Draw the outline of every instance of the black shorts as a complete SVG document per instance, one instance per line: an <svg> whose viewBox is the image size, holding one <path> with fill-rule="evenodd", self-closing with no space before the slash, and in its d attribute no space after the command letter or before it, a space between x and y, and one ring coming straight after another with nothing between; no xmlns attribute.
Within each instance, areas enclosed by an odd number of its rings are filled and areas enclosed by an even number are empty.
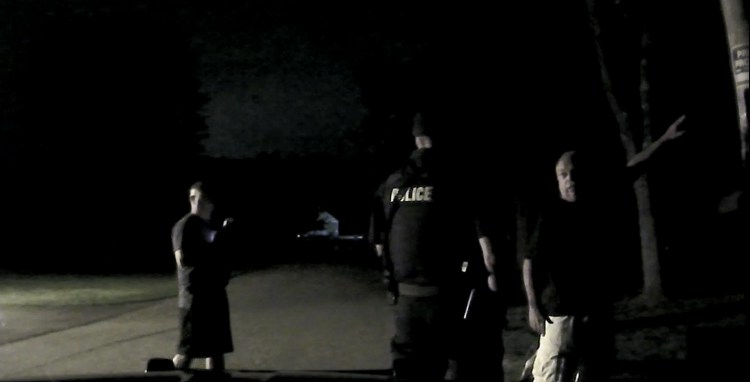
<svg viewBox="0 0 750 382"><path fill-rule="evenodd" d="M177 353L196 358L203 358L221 355L233 351L233 347L229 315L229 308L226 293L207 296L194 296L192 305L188 308L180 308L179 313L180 336L177 348Z"/></svg>

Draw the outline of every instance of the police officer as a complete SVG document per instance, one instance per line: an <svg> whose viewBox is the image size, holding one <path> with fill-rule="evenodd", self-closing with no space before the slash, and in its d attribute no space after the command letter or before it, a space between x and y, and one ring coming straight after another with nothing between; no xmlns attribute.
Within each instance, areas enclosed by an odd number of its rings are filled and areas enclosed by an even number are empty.
<svg viewBox="0 0 750 382"><path fill-rule="evenodd" d="M390 175L377 191L373 208L371 235L377 253L383 260L385 279L395 305L395 334L391 340L392 367L397 381L441 381L445 377L449 359L456 354L458 324L467 302L461 295L462 264L475 252L478 258L470 261L480 265L487 288L495 288L494 273L494 255L487 237L476 232L475 220L467 213L466 202L460 198L460 183L447 173L447 169L433 146L434 129L424 122L420 113L414 117L413 131L416 147L407 165ZM478 250L471 252L471 244L475 250L478 236L484 259L479 256Z"/></svg>

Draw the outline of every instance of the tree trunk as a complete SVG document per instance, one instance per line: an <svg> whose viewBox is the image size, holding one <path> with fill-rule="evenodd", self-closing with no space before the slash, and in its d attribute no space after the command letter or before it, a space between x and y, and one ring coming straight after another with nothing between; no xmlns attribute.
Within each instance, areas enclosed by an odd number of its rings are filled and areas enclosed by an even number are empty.
<svg viewBox="0 0 750 382"><path fill-rule="evenodd" d="M749 148L748 137L748 125L745 95L748 88L748 23L743 8L743 0L721 0L721 5L726 29L727 39L730 50L733 75L736 92L736 96L741 142L741 156L743 164L747 170L748 160L747 156Z"/></svg>
<svg viewBox="0 0 750 382"><path fill-rule="evenodd" d="M664 298L661 276L656 229L650 201L650 192L646 175L637 180L634 186L638 208L643 280L642 298L645 303L652 304L659 302ZM586 0L589 8L590 25L594 33L594 43L599 65L602 86L610 108L618 123L621 141L628 159L632 158L638 150L632 131L633 127L629 121L628 115L621 107L612 89L612 84L600 40L600 27L595 13L594 4L595 0ZM641 42L640 81L640 120L638 124L643 127L643 148L651 143L648 95L649 91L649 84L645 71L648 60L645 55L645 51L650 41L648 34L644 32Z"/></svg>
<svg viewBox="0 0 750 382"><path fill-rule="evenodd" d="M612 89L612 84L600 42L600 27L594 11L594 6L595 0L587 0L589 11L589 18L590 26L594 34L594 44L599 65L601 82L605 96L618 125L621 141L623 143L626 154L628 158L632 157L637 152L631 132L627 113L621 109Z"/></svg>
<svg viewBox="0 0 750 382"><path fill-rule="evenodd" d="M646 303L655 303L664 299L662 284L657 231L651 206L650 189L647 175L643 174L635 183L634 187L638 209L643 279L642 297ZM640 81L639 89L640 93L641 119L643 130L643 143L641 148L647 148L652 142L650 108L650 83L648 77L649 52L651 41L649 33L644 25L641 38Z"/></svg>
<svg viewBox="0 0 750 382"><path fill-rule="evenodd" d="M635 182L634 186L638 208L640 240L643 278L642 297L645 302L652 304L660 301L664 299L661 276L661 270L659 258L658 245L655 222L652 212L650 198L650 191L646 174Z"/></svg>

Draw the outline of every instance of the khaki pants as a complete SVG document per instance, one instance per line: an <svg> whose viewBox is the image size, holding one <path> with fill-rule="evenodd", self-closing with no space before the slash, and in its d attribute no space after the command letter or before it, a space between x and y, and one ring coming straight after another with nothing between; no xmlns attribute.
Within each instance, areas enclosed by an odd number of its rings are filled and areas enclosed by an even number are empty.
<svg viewBox="0 0 750 382"><path fill-rule="evenodd" d="M565 357L574 355L577 350L574 339L574 316L551 316L550 319L553 323L545 322L545 334L541 336L533 367L533 372L534 382L556 382L557 375L560 371L565 361Z"/></svg>

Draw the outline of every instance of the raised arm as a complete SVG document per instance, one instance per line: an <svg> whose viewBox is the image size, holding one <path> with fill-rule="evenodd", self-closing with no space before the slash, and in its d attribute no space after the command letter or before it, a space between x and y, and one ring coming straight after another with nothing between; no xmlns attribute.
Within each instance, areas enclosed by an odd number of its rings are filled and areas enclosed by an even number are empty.
<svg viewBox="0 0 750 382"><path fill-rule="evenodd" d="M686 131L678 129L687 116L683 115L672 123L662 136L650 145L632 157L627 164L628 169L636 170L636 174L640 175L648 162L659 149L666 143L676 139L683 135Z"/></svg>

